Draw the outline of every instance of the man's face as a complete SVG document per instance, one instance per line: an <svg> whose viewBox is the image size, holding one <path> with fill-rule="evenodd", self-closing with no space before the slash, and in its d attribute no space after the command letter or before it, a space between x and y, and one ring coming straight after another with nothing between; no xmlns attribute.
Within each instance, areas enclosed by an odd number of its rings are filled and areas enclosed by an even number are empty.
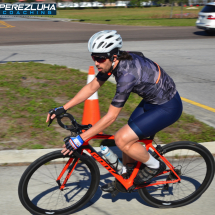
<svg viewBox="0 0 215 215"><path fill-rule="evenodd" d="M112 61L111 63L110 59L106 58L94 57L92 57L95 63L95 65L97 68L99 72L106 73L110 71L112 65Z"/></svg>

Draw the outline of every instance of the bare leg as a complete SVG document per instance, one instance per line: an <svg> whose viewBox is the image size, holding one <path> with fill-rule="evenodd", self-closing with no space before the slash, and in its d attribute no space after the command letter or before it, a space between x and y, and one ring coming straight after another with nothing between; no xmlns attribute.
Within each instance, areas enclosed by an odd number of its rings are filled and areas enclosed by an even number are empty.
<svg viewBox="0 0 215 215"><path fill-rule="evenodd" d="M145 148L141 144L137 142L139 139L135 132L131 129L129 125L128 124L124 126L115 134L115 142L116 144L123 153L127 155L128 156L124 156L123 154L123 164L126 164L126 162L133 162L133 160L139 161L143 163L147 162L149 159L149 154ZM125 158L125 162L124 160Z"/></svg>
<svg viewBox="0 0 215 215"><path fill-rule="evenodd" d="M125 165L128 163L134 163L135 161L139 161L143 163L145 163L149 160L150 156L146 149L138 142L139 139L135 132L131 129L129 125L128 124L124 126L115 134L115 142L116 144L123 153L123 164ZM101 189L106 192L112 192L116 190L114 182L112 182L102 186ZM142 183L141 179L143 178L139 179L141 177L137 175L135 178L138 183L138 184ZM138 176L139 178L136 177Z"/></svg>
<svg viewBox="0 0 215 215"><path fill-rule="evenodd" d="M133 159L123 152L122 153L122 158L124 167L127 163L135 163L135 160Z"/></svg>

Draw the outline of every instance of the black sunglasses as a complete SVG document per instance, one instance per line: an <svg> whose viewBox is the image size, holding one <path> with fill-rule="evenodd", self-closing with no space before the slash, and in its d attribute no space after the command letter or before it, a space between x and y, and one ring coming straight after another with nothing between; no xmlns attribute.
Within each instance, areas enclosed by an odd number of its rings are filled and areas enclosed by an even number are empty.
<svg viewBox="0 0 215 215"><path fill-rule="evenodd" d="M91 56L93 60L93 61L97 61L99 63L104 63L105 62L107 58L102 56L100 57L96 56L92 56L91 54Z"/></svg>

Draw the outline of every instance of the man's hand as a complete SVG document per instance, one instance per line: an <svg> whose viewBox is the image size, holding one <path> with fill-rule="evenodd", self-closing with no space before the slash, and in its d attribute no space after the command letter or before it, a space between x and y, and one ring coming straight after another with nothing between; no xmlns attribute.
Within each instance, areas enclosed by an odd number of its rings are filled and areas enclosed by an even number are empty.
<svg viewBox="0 0 215 215"><path fill-rule="evenodd" d="M65 155L69 153L70 156L72 154L74 150L78 149L84 142L82 138L81 139L80 135L79 135L75 137L66 137L64 140L65 143L63 147L65 148L60 152L63 153Z"/></svg>
<svg viewBox="0 0 215 215"><path fill-rule="evenodd" d="M46 123L50 121L50 119L54 119L56 116L66 113L66 111L63 106L59 107L58 107L50 110L47 116Z"/></svg>

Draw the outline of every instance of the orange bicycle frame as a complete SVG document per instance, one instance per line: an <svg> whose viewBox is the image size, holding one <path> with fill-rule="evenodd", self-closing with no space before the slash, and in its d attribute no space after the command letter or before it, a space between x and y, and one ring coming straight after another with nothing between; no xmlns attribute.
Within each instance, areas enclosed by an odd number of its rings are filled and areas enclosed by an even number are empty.
<svg viewBox="0 0 215 215"><path fill-rule="evenodd" d="M82 153L81 152L82 155L84 150L85 150L106 169L128 190L133 186L133 181L137 174L139 170L142 163L138 161L132 173L129 178L130 179L125 179L120 175L118 174L116 170L112 168L110 164L106 161L96 152L94 148L89 145L89 141L92 139L106 139L113 140L115 136L102 134L98 134L85 141L84 143L81 147ZM180 181L181 180L177 173L174 170L174 168L168 160L158 152L156 148L152 145L153 140L151 139L145 139L137 141L144 143L147 151L151 148L169 168L169 170L167 170L160 174L158 175L162 175L171 171L173 172L177 179L173 180L159 181L154 183L146 184L141 185L136 187L135 189L137 189L145 187L158 185L162 184L175 183ZM80 158L75 158L70 158L62 171L56 181L57 181L61 190L65 187L66 183L71 175ZM65 179L62 185L59 182L61 178L70 165L72 163L73 159L77 159L76 160L72 165Z"/></svg>

